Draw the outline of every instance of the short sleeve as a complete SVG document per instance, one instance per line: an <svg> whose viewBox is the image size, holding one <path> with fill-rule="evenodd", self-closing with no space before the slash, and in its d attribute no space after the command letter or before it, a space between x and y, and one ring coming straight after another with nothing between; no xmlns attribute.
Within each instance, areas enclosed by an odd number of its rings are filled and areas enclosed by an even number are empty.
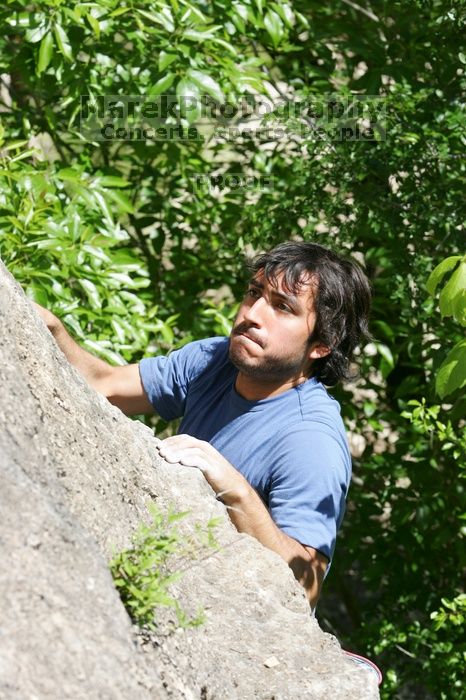
<svg viewBox="0 0 466 700"><path fill-rule="evenodd" d="M157 413L166 421L184 416L187 395L191 382L203 372L211 361L213 356L225 339L217 338L211 338L203 341L195 341L184 346L180 349L172 352L167 356L160 356L153 358L144 358L139 364L139 370L142 383L150 401Z"/></svg>
<svg viewBox="0 0 466 700"><path fill-rule="evenodd" d="M309 421L305 421L298 426L287 429L286 434L282 435L273 460L271 475L269 497L269 509L271 516L280 529L304 545L315 548L331 560L335 546L337 532L345 512L345 501L351 474L351 461L346 443L340 434L331 430L328 426Z"/></svg>

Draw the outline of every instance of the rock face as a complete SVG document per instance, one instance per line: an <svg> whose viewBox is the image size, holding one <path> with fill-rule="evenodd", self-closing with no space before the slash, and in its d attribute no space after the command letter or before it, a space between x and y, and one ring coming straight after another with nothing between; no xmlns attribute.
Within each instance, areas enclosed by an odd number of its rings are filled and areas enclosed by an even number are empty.
<svg viewBox="0 0 466 700"><path fill-rule="evenodd" d="M87 386L65 358L17 284L0 263L0 454L1 476L0 503L0 697L5 700L182 699L216 700L289 699L375 700L379 697L375 676L344 657L335 638L323 633L310 615L305 597L284 561L249 537L237 533L198 470L166 465L157 456L151 431L140 423L130 420ZM216 515L223 518L216 535L223 548L192 562L174 591L185 611L205 610L205 624L168 634L160 631L150 643L142 644L116 592L106 563L113 552L127 546L139 522L147 519L147 502L153 500L162 509L190 510L192 516L182 523L188 530Z"/></svg>

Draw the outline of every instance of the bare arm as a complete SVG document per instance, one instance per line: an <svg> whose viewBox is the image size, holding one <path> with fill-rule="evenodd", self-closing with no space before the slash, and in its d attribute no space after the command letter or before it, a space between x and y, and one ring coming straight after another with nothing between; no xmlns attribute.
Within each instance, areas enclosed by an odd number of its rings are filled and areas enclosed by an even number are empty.
<svg viewBox="0 0 466 700"><path fill-rule="evenodd" d="M228 493L222 494L222 499L229 508L229 516L239 532L244 532L254 537L265 546L281 556L291 568L295 577L304 588L311 607L315 608L319 597L328 562L327 558L315 549L302 544L279 529L271 517L263 502L257 493L244 478L237 472L241 480L235 477L237 486Z"/></svg>
<svg viewBox="0 0 466 700"><path fill-rule="evenodd" d="M78 345L70 335L60 320L52 313L38 304L34 304L37 311L49 329L58 345L69 361L79 372L89 385L128 415L147 414L154 413L154 409L149 400L141 382L138 365L113 366L91 354Z"/></svg>
<svg viewBox="0 0 466 700"><path fill-rule="evenodd" d="M302 544L279 529L271 517L263 502L257 493L240 474L245 483L241 487L238 483L238 490L224 495L222 499L229 508L229 516L239 532L244 532L254 537L265 546L281 556L291 568L295 577L304 588L311 607L315 609L319 596L328 562L327 558L315 549Z"/></svg>
<svg viewBox="0 0 466 700"><path fill-rule="evenodd" d="M179 435L167 439L160 443L159 450L161 456L169 462L198 467L203 472L206 479L223 502L227 505L230 517L237 529L254 537L266 547L277 553L288 563L295 577L305 589L306 595L312 608L316 607L328 561L326 557L312 547L305 546L279 529L272 519L266 507L257 493L240 473L208 443L186 435Z"/></svg>

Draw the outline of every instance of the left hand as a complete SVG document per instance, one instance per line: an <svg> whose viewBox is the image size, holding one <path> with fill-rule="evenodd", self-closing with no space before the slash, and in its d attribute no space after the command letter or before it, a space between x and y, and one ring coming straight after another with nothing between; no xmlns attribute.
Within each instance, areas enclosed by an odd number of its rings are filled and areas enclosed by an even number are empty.
<svg viewBox="0 0 466 700"><path fill-rule="evenodd" d="M314 607L318 598L327 563L326 557L313 548L303 545L280 530L274 522L262 500L238 470L231 465L210 443L182 434L158 441L157 446L160 455L168 462L174 464L179 463L186 466L200 469L220 500L227 506L230 518L239 532L244 532L254 537L266 547L280 555L289 565L298 581L304 586L310 604Z"/></svg>
<svg viewBox="0 0 466 700"><path fill-rule="evenodd" d="M160 442L157 448L161 456L169 463L174 464L179 463L184 466L193 467L200 469L208 482L214 490L219 498L225 495L227 501L234 500L235 493L247 483L243 476L209 443L185 434L181 434L166 439Z"/></svg>

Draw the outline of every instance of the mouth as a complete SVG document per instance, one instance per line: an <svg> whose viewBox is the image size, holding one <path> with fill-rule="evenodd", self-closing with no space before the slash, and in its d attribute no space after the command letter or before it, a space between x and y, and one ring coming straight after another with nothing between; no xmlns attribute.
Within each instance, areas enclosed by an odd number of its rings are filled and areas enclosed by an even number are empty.
<svg viewBox="0 0 466 700"><path fill-rule="evenodd" d="M239 330L235 330L234 332L233 330L233 335L237 337L239 336L244 338L260 347L264 347L263 346L261 342L258 338L246 331Z"/></svg>

